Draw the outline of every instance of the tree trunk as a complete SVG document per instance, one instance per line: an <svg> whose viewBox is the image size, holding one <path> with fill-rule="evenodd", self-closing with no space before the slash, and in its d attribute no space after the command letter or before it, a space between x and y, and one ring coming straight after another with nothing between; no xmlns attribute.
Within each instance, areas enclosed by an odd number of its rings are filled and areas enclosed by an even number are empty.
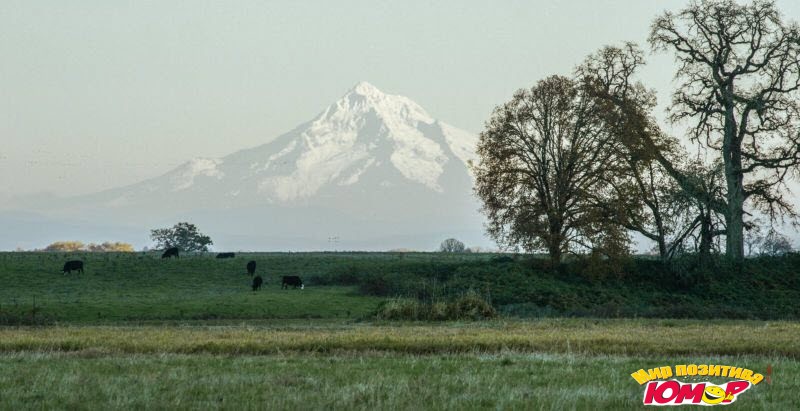
<svg viewBox="0 0 800 411"><path fill-rule="evenodd" d="M723 157L725 165L725 173L727 189L727 208L725 217L727 225L726 242L726 253L729 258L740 261L744 258L743 211L745 197L744 193L741 150L741 145L736 132L736 122L734 116L734 106L732 98L726 106L723 147ZM731 83L727 91L729 97L732 93L733 85Z"/></svg>
<svg viewBox="0 0 800 411"><path fill-rule="evenodd" d="M660 211L657 206L651 206L651 210L653 213L657 231L656 233L657 237L657 243L660 257L661 261L665 262L669 259L668 254L668 248L666 242L664 225L662 220Z"/></svg>
<svg viewBox="0 0 800 411"><path fill-rule="evenodd" d="M548 248L551 263L553 267L559 266L561 259L561 249L560 244L551 244Z"/></svg>
<svg viewBox="0 0 800 411"><path fill-rule="evenodd" d="M560 263L561 259L562 241L563 241L562 234L562 224L560 219L551 217L549 221L549 241L547 245L548 251L552 265L555 267Z"/></svg>
<svg viewBox="0 0 800 411"><path fill-rule="evenodd" d="M727 227L726 244L726 254L730 257L737 261L741 261L744 257L744 238L743 207L744 195L741 186L741 174L736 182L736 176L734 176L734 183L732 184L729 177L728 190L728 216L726 216Z"/></svg>
<svg viewBox="0 0 800 411"><path fill-rule="evenodd" d="M712 228L712 218L710 209L701 208L701 215L700 226L701 228L699 250L699 261L701 266L706 266L710 259L711 250L711 246L713 239Z"/></svg>
<svg viewBox="0 0 800 411"><path fill-rule="evenodd" d="M665 262L669 260L668 251L668 249L663 235L659 235L658 242L659 253L661 261Z"/></svg>

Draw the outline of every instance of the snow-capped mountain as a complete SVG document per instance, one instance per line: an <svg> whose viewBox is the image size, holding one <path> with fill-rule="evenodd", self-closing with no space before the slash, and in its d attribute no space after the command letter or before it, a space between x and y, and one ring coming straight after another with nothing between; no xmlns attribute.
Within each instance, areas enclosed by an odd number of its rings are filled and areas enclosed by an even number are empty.
<svg viewBox="0 0 800 411"><path fill-rule="evenodd" d="M467 164L475 155L476 136L435 119L410 98L383 93L369 83L361 82L313 119L263 145L239 151L224 157L194 159L161 176L136 184L81 197L65 204L72 204L71 210L96 220L123 222L133 226L191 220L226 248L253 249L280 248L290 236L298 241L288 248L325 248L326 244L311 244L318 240L337 238L339 248L385 249L395 247L432 247L433 238L455 235L466 230L473 239L481 238L481 220L477 213L478 205L471 193L472 179ZM374 243L374 238L405 237L404 243ZM417 241L431 235L431 240Z"/></svg>
<svg viewBox="0 0 800 411"><path fill-rule="evenodd" d="M221 206L259 203L282 204L309 204L316 197L344 187L358 187L364 190L380 190L400 186L412 186L438 193L465 189L450 185L452 179L467 176L466 162L474 157L475 136L434 119L420 106L407 97L385 94L367 82L361 82L312 120L266 144L216 159L199 158L191 160L165 175L133 186L102 193L108 207L142 202L150 192L177 198L193 197L205 206Z"/></svg>

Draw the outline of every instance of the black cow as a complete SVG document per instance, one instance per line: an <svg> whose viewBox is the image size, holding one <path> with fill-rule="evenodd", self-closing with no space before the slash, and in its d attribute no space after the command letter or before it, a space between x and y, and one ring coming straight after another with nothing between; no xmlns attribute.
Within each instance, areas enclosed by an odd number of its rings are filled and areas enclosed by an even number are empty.
<svg viewBox="0 0 800 411"><path fill-rule="evenodd" d="M179 249L176 247L172 247L167 249L166 249L162 255L161 259L175 257L179 258Z"/></svg>
<svg viewBox="0 0 800 411"><path fill-rule="evenodd" d="M285 289L289 287L287 286L292 286L296 288L304 289L304 285L300 277L298 276L283 276L282 279L282 289Z"/></svg>
<svg viewBox="0 0 800 411"><path fill-rule="evenodd" d="M66 275L67 274L71 274L72 270L77 271L82 274L84 272L83 269L83 262L78 260L72 260L68 261L64 264L62 272Z"/></svg>
<svg viewBox="0 0 800 411"><path fill-rule="evenodd" d="M220 259L229 258L233 258L235 257L235 253L231 252L227 252L223 253L218 253L216 256L216 258Z"/></svg>
<svg viewBox="0 0 800 411"><path fill-rule="evenodd" d="M254 261L249 261L246 266L247 271L250 276L254 275L256 268L256 262Z"/></svg>
<svg viewBox="0 0 800 411"><path fill-rule="evenodd" d="M252 287L253 291L255 291L260 290L260 289L262 285L263 281L261 276L255 276L253 279L252 283Z"/></svg>

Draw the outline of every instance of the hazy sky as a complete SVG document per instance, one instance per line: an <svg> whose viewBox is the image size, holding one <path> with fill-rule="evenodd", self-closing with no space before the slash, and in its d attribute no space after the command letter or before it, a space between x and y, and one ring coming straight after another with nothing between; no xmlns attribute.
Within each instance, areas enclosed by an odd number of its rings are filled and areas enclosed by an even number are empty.
<svg viewBox="0 0 800 411"><path fill-rule="evenodd" d="M649 50L645 42L652 18L664 10L678 10L686 1L393 1L238 1L228 2L174 1L0 1L0 198L34 192L83 193L128 184L160 174L193 157L217 157L265 142L311 118L362 79L389 93L406 95L425 107L432 116L469 131L479 132L494 106L508 100L515 89L528 87L549 74L568 74L585 56L603 45L635 40ZM668 99L674 65L670 55L651 56L642 80L659 91L662 104ZM800 1L778 1L786 18L800 19Z"/></svg>

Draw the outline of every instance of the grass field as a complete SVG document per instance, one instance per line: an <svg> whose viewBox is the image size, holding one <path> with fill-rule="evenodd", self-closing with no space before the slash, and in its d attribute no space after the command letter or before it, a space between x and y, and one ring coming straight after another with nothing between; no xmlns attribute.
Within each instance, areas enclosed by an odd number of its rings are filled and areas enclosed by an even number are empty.
<svg viewBox="0 0 800 411"><path fill-rule="evenodd" d="M778 357L646 357L607 355L560 354L506 352L495 354L414 356L381 353L322 355L230 356L165 354L161 355L72 355L60 353L18 353L0 356L1 409L47 409L326 409L349 410L402 409L416 410L527 409L567 410L572 409L641 409L642 390L629 375L640 367L675 363L731 363L763 370L768 362L775 366L774 383L760 384L742 395L731 408L795 410L800 371L799 363Z"/></svg>
<svg viewBox="0 0 800 411"><path fill-rule="evenodd" d="M768 363L774 366L773 384L760 383L737 400L736 409L792 409L800 386L800 324L726 321L545 319L537 321L417 324L332 323L326 320L282 321L222 325L86 326L0 328L0 406L4 409L81 408L110 409L154 408L203 409L515 409L626 409L641 407L642 389L629 375L636 370L666 365L700 363L731 364L764 373Z"/></svg>
<svg viewBox="0 0 800 411"><path fill-rule="evenodd" d="M396 253L237 253L236 258L219 260L209 254L162 261L158 253L0 253L0 323L24 323L34 313L38 323L114 323L120 321L179 321L197 319L362 318L374 310L382 298L401 296L425 299L451 298L472 290L486 296L503 315L517 317L568 316L626 318L636 317L663 318L796 320L800 318L800 254L749 259L738 269L721 260L707 268L694 266L690 257L670 266L645 258L634 258L619 266L606 266L576 259L555 271L542 265L547 261L527 256L505 261L492 254ZM245 263L251 259L258 262L257 272L265 279L264 290L254 296L250 291L250 278L245 273ZM304 290L280 291L279 277L285 275L300 275L308 287ZM86 274L60 275L63 262L69 259L85 260Z"/></svg>
<svg viewBox="0 0 800 411"><path fill-rule="evenodd" d="M121 354L175 354L264 355L291 352L309 352L313 353L382 351L409 354L495 353L503 351L595 354L644 355L742 355L746 354L800 358L800 324L793 322L755 322L719 321L546 319L535 321L492 321L436 324L428 323L345 323L333 324L323 321L279 321L275 323L224 325L76 326L17 328L0 328L0 352L79 352L87 350L98 353Z"/></svg>
<svg viewBox="0 0 800 411"><path fill-rule="evenodd" d="M250 287L251 277L245 272L245 264L251 256L225 260L203 257L161 260L157 254L89 253L75 256L58 253L2 253L0 257L1 265L0 311L24 317L34 314L48 322L87 323L108 323L138 321L303 318L360 318L373 311L382 298L356 295L352 286L308 287L303 290L281 290L279 282L280 275L302 275L306 278L315 271L314 260L303 257L301 263L285 264L280 258L261 265L270 267L269 271L262 268L259 272L265 281L262 291L253 294ZM66 258L79 258L85 262L85 274L62 275L60 271Z"/></svg>
<svg viewBox="0 0 800 411"><path fill-rule="evenodd" d="M369 316L385 298L363 293L361 279L385 272L417 278L445 267L453 281L463 281L468 270L495 269L486 256L461 256L373 254L249 254L230 260L196 257L164 261L151 254L105 254L79 255L88 265L84 275L63 276L58 272L69 255L38 253L0 253L0 316L9 324L40 324L0 326L0 409L456 409L641 409L642 388L629 375L637 369L684 363L719 363L745 367L764 373L768 363L774 367L773 382L756 385L733 404L736 409L792 409L800 389L800 325L797 321L561 318L511 318L474 322L379 322ZM243 263L255 258L266 281L264 290L252 293ZM301 275L309 286L302 290L281 290L276 279L281 275Z"/></svg>
<svg viewBox="0 0 800 411"><path fill-rule="evenodd" d="M325 320L281 321L234 325L76 326L5 328L0 333L0 407L8 410L52 408L93 409L266 409L622 409L641 408L642 389L629 375L638 369L677 364L731 364L764 373L768 363L774 366L773 383L757 385L737 400L736 409L793 409L800 386L800 324L789 323L628 320L547 319L536 321L429 324L331 324ZM702 379L724 383L720 377ZM684 377L685 383L698 380Z"/></svg>

